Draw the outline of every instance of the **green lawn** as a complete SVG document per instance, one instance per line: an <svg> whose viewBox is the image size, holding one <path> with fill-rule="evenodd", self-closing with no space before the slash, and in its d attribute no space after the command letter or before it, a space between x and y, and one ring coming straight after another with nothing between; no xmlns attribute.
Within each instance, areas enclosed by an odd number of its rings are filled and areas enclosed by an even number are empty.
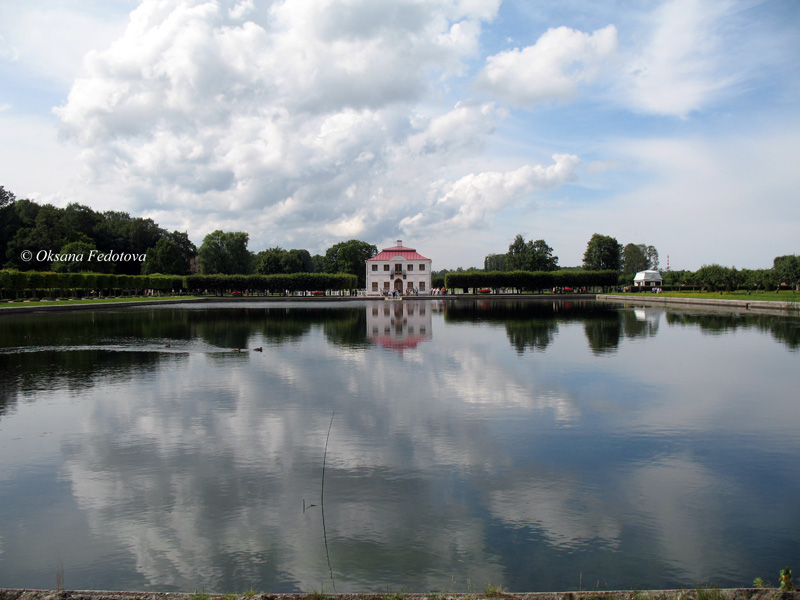
<svg viewBox="0 0 800 600"><path fill-rule="evenodd" d="M196 296L156 296L154 297L137 297L115 298L104 298L73 300L37 301L0 301L0 309L13 307L48 306L82 305L87 304L114 303L126 303L147 301L147 302L171 300L185 300L200 297Z"/></svg>
<svg viewBox="0 0 800 600"><path fill-rule="evenodd" d="M785 291L775 292L776 291L768 292L761 291L748 293L743 291L725 292L710 292L688 291L684 292L666 291L656 295L662 297L735 300L754 301L754 300L763 301L800 302L800 293L795 291ZM635 293L613 293L612 295L628 297L634 299L638 296L646 297L655 296L652 292L637 292Z"/></svg>

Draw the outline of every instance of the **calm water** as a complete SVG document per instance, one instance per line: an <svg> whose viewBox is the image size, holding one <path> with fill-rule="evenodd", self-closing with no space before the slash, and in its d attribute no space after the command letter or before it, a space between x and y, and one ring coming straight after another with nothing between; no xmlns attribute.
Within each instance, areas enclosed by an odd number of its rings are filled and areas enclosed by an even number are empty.
<svg viewBox="0 0 800 600"><path fill-rule="evenodd" d="M800 400L800 318L619 308L603 304L431 300L398 302L225 304L0 317L0 587L54 588L59 574L66 588L225 592L481 590L489 583L515 591L683 587L709 582L724 586L748 586L756 575L776 584L779 570L788 564L800 570Z"/></svg>

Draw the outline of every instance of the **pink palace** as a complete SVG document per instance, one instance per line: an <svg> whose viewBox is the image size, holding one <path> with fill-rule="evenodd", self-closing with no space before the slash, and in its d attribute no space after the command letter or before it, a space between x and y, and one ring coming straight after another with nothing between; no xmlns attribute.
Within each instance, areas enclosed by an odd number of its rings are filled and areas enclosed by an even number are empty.
<svg viewBox="0 0 800 600"><path fill-rule="evenodd" d="M430 294L431 284L431 259L424 257L413 248L402 246L402 240L398 240L396 246L383 249L380 253L366 261L366 295L389 295L395 291L404 295L425 295Z"/></svg>

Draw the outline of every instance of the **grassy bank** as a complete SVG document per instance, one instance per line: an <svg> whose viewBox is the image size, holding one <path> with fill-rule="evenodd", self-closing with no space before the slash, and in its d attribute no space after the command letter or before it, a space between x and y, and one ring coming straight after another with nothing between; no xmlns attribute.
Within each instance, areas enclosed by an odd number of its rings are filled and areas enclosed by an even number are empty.
<svg viewBox="0 0 800 600"><path fill-rule="evenodd" d="M125 297L78 299L38 300L6 301L0 301L0 310L8 308L21 307L58 306L85 305L107 304L111 303L120 304L143 302L182 301L202 298L198 296L159 296L149 297L141 296L139 297Z"/></svg>
<svg viewBox="0 0 800 600"><path fill-rule="evenodd" d="M711 300L740 300L749 302L756 301L793 302L800 302L800 293L795 291L788 291L784 290L779 292L747 292L743 291L721 292L677 291L667 291L656 294L649 292L638 292L634 293L626 292L614 293L614 292L606 294L633 300L640 298L663 297Z"/></svg>
<svg viewBox="0 0 800 600"><path fill-rule="evenodd" d="M297 594L267 594L248 592L242 594L174 593L136 592L64 591L0 589L0 600L232 600L236 599L267 600L477 600L490 599L523 600L800 600L800 592L790 592L772 588L747 588L721 589L711 586L685 590L613 591L580 591L553 593L513 593L497 590L487 592L461 593L433 592L425 594L399 592L378 594L331 594L323 592L313 592Z"/></svg>

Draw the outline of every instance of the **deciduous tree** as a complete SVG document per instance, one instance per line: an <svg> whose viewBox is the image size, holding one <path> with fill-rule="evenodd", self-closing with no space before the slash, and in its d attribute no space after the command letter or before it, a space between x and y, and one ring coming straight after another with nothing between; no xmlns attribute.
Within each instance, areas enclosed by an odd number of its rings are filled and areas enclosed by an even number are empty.
<svg viewBox="0 0 800 600"><path fill-rule="evenodd" d="M148 275L156 274L183 275L188 274L187 265L183 254L177 244L166 238L160 238L153 248L149 248L146 253L146 259L142 264L142 275Z"/></svg>
<svg viewBox="0 0 800 600"><path fill-rule="evenodd" d="M366 286L366 260L376 255L378 251L376 246L363 241L355 240L351 240L344 242L338 243L327 250L324 260L324 271L328 273L347 273L355 275L358 279L358 286L362 288Z"/></svg>
<svg viewBox="0 0 800 600"><path fill-rule="evenodd" d="M591 238L587 245L587 249L583 258L583 266L588 270L610 270L619 271L621 266L622 246L615 238L595 233Z"/></svg>
<svg viewBox="0 0 800 600"><path fill-rule="evenodd" d="M517 234L512 242L509 246L506 258L506 266L509 271L522 270L526 270L526 244L522 235Z"/></svg>
<svg viewBox="0 0 800 600"><path fill-rule="evenodd" d="M247 248L249 237L246 232L224 232L219 229L205 236L204 240L198 251L199 266L202 274L249 274L251 267L251 255Z"/></svg>
<svg viewBox="0 0 800 600"><path fill-rule="evenodd" d="M553 255L553 248L549 247L543 239L529 242L529 251L530 257L529 270L534 271L552 271L558 269L558 257Z"/></svg>
<svg viewBox="0 0 800 600"><path fill-rule="evenodd" d="M507 254L493 254L486 255L484 262L484 271L506 271Z"/></svg>
<svg viewBox="0 0 800 600"><path fill-rule="evenodd" d="M558 257L553 256L553 249L542 239L534 241L525 241L522 235L518 234L510 245L506 258L506 270L541 271L551 271L557 269Z"/></svg>
<svg viewBox="0 0 800 600"><path fill-rule="evenodd" d="M800 291L800 256L794 255L783 255L775 258L773 262L773 270L777 285L786 284L791 286Z"/></svg>
<svg viewBox="0 0 800 600"><path fill-rule="evenodd" d="M624 248L622 254L622 272L628 275L631 275L649 268L650 263L646 254L646 246L643 244L637 244L629 243Z"/></svg>
<svg viewBox="0 0 800 600"><path fill-rule="evenodd" d="M254 269L256 274L269 275L284 273L283 261L283 257L286 251L280 247L276 246L257 253L255 257L255 264Z"/></svg>

